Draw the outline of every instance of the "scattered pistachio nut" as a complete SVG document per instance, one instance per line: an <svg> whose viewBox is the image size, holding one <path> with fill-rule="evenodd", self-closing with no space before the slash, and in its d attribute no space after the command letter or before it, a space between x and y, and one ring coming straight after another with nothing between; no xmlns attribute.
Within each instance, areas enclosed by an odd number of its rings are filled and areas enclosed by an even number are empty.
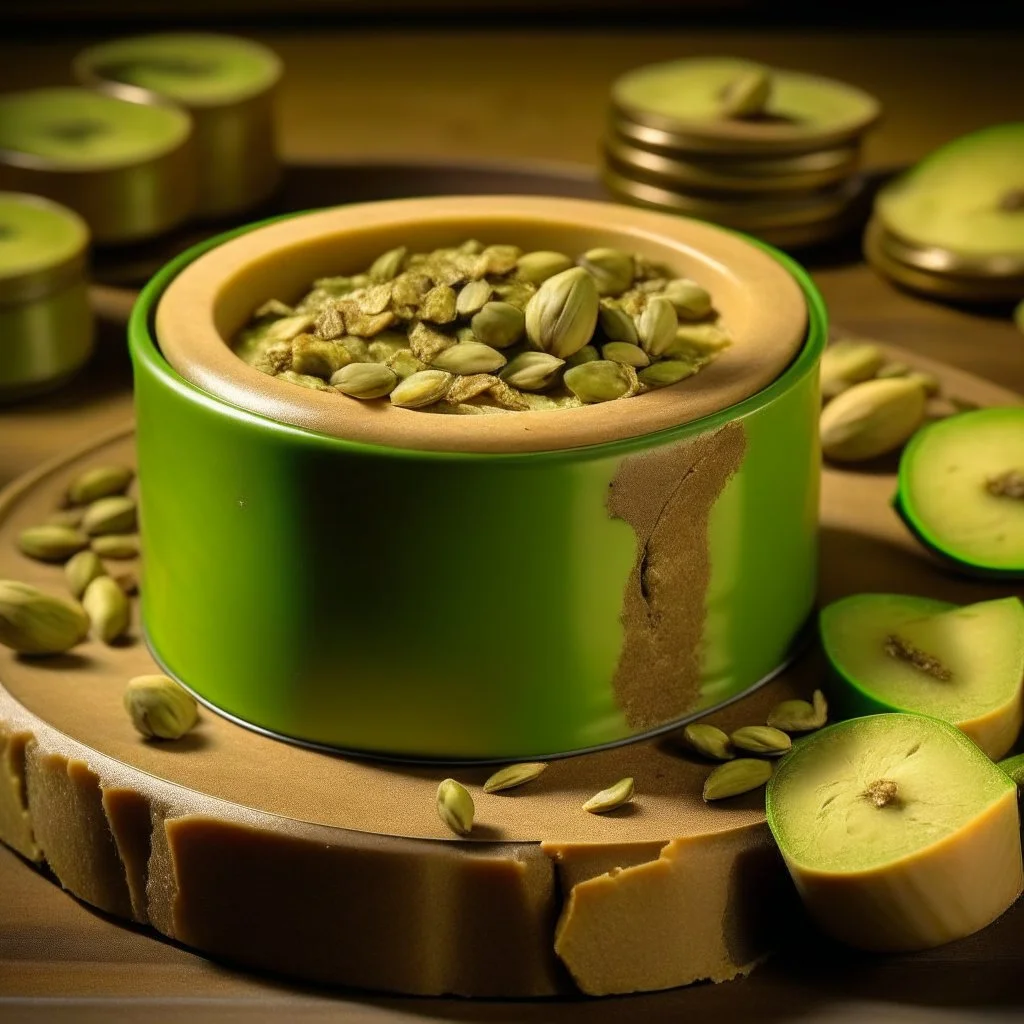
<svg viewBox="0 0 1024 1024"><path fill-rule="evenodd" d="M710 358L721 352L731 344L731 337L727 331L716 324L706 323L699 324L687 323L679 326L672 341L665 352L665 357L675 359Z"/></svg>
<svg viewBox="0 0 1024 1024"><path fill-rule="evenodd" d="M517 275L521 280L538 285L555 275L569 269L573 266L573 260L565 254L552 251L535 251L521 255L517 262Z"/></svg>
<svg viewBox="0 0 1024 1024"><path fill-rule="evenodd" d="M566 369L567 368L602 359L601 355L593 345L586 345L570 356L565 362Z"/></svg>
<svg viewBox="0 0 1024 1024"><path fill-rule="evenodd" d="M21 654L30 655L48 655L66 652L83 640L88 633L90 624L88 615L78 602L50 595L36 587L16 581L0 580L0 643Z"/></svg>
<svg viewBox="0 0 1024 1024"><path fill-rule="evenodd" d="M622 309L603 300L599 307L599 324L602 331L609 341L637 345L639 341L636 324L633 318Z"/></svg>
<svg viewBox="0 0 1024 1024"><path fill-rule="evenodd" d="M83 531L70 527L51 525L43 525L27 528L21 531L18 537L18 546L22 553L37 560L51 562L64 562L73 555L89 546L89 538Z"/></svg>
<svg viewBox="0 0 1024 1024"><path fill-rule="evenodd" d="M332 390L324 380L317 376L309 374L301 374L291 370L286 370L277 374L275 379L283 381L309 389L327 392Z"/></svg>
<svg viewBox="0 0 1024 1024"><path fill-rule="evenodd" d="M456 294L453 288L445 284L439 284L430 289L424 297L420 307L420 314L423 319L432 323L440 325L449 324L457 318L457 301Z"/></svg>
<svg viewBox="0 0 1024 1024"><path fill-rule="evenodd" d="M899 361L885 362L877 371L874 376L878 379L884 379L896 377L904 377L910 374L912 368L907 363Z"/></svg>
<svg viewBox="0 0 1024 1024"><path fill-rule="evenodd" d="M444 371L428 369L414 373L402 380L390 393L390 398L393 405L403 408L411 409L420 408L437 402L444 398L453 381L453 374Z"/></svg>
<svg viewBox="0 0 1024 1024"><path fill-rule="evenodd" d="M872 342L844 339L833 343L825 348L820 363L820 383L822 396L827 402L855 384L874 378L885 362L885 355L880 346Z"/></svg>
<svg viewBox="0 0 1024 1024"><path fill-rule="evenodd" d="M75 529L79 529L84 513L84 508L78 507L73 508L61 509L50 514L45 520L44 525L67 527Z"/></svg>
<svg viewBox="0 0 1024 1024"><path fill-rule="evenodd" d="M933 374L921 371L914 371L906 375L906 380L916 383L921 386L927 396L932 397L938 395L941 390L941 384L938 378Z"/></svg>
<svg viewBox="0 0 1024 1024"><path fill-rule="evenodd" d="M485 279L480 279L466 284L457 295L456 304L456 311L459 317L469 317L480 311L490 299L493 289L492 285Z"/></svg>
<svg viewBox="0 0 1024 1024"><path fill-rule="evenodd" d="M655 296L647 304L639 318L637 326L641 346L650 356L659 357L667 353L675 339L678 326L678 317L674 306L666 297Z"/></svg>
<svg viewBox="0 0 1024 1024"><path fill-rule="evenodd" d="M537 778L547 768L547 764L542 762L531 762L509 765L492 774L485 782L482 789L486 793L499 792L520 786Z"/></svg>
<svg viewBox="0 0 1024 1024"><path fill-rule="evenodd" d="M634 257L629 253L617 249L604 247L591 249L584 253L579 261L579 265L591 275L601 296L618 295L629 289L633 282L635 271Z"/></svg>
<svg viewBox="0 0 1024 1024"><path fill-rule="evenodd" d="M147 739L168 740L177 740L190 731L198 721L198 709L195 699L175 681L164 675L153 674L135 677L128 682L123 697L124 706L136 730Z"/></svg>
<svg viewBox="0 0 1024 1024"><path fill-rule="evenodd" d="M540 391L552 386L564 366L564 360L545 352L534 352L526 351L516 356L499 372L499 378L507 384L522 391Z"/></svg>
<svg viewBox="0 0 1024 1024"><path fill-rule="evenodd" d="M710 315L713 309L711 295L707 290L692 280L681 278L671 280L666 284L662 295L673 305L678 317L687 320L700 320Z"/></svg>
<svg viewBox="0 0 1024 1024"><path fill-rule="evenodd" d="M792 741L788 734L777 728L769 726L752 725L742 727L732 732L729 739L735 749L768 757L780 756L788 751L792 745Z"/></svg>
<svg viewBox="0 0 1024 1024"><path fill-rule="evenodd" d="M695 374L698 368L694 363L683 360L662 360L638 371L638 378L643 384L653 388L671 385L683 380Z"/></svg>
<svg viewBox="0 0 1024 1024"><path fill-rule="evenodd" d="M720 765L713 770L705 781L703 789L703 799L707 802L738 796L752 791L764 785L772 775L772 765L769 761L751 758L739 758Z"/></svg>
<svg viewBox="0 0 1024 1024"><path fill-rule="evenodd" d="M585 405L619 399L627 395L635 387L628 373L633 369L627 364L604 359L585 363L566 370L563 380L565 384Z"/></svg>
<svg viewBox="0 0 1024 1024"><path fill-rule="evenodd" d="M596 814L609 812L623 806L632 801L634 793L634 778L627 777L620 780L613 785L595 794L583 806L583 810Z"/></svg>
<svg viewBox="0 0 1024 1024"><path fill-rule="evenodd" d="M134 500L125 496L112 496L99 499L88 506L81 525L82 531L90 537L109 534L127 533L136 527L136 506Z"/></svg>
<svg viewBox="0 0 1024 1024"><path fill-rule="evenodd" d="M493 373L503 367L507 361L500 351L480 342L474 341L456 344L441 352L433 361L431 365L435 368L459 375L467 375Z"/></svg>
<svg viewBox="0 0 1024 1024"><path fill-rule="evenodd" d="M602 347L601 354L602 359L626 364L636 368L643 368L650 365L650 358L640 346L623 342L609 342Z"/></svg>
<svg viewBox="0 0 1024 1024"><path fill-rule="evenodd" d="M436 802L438 814L443 823L454 832L460 835L469 835L473 827L475 808L473 800L468 790L454 779L449 778L442 781L437 789Z"/></svg>
<svg viewBox="0 0 1024 1024"><path fill-rule="evenodd" d="M816 690L811 702L799 699L792 699L780 702L770 712L767 719L767 725L788 733L795 733L811 731L823 727L827 720L827 705L822 691Z"/></svg>
<svg viewBox="0 0 1024 1024"><path fill-rule="evenodd" d="M710 759L724 761L733 759L735 755L730 743L729 737L724 731L717 727L706 723L691 723L684 728L683 737L687 745L696 752Z"/></svg>
<svg viewBox="0 0 1024 1024"><path fill-rule="evenodd" d="M371 265L368 272L371 280L377 282L390 281L398 275L407 254L407 247L401 246L389 250L380 255Z"/></svg>
<svg viewBox="0 0 1024 1024"><path fill-rule="evenodd" d="M354 398L366 400L379 398L390 394L397 384L399 379L395 371L383 364L374 362L353 362L333 373L330 379L331 385L341 393Z"/></svg>
<svg viewBox="0 0 1024 1024"><path fill-rule="evenodd" d="M507 302L497 301L489 301L472 318L471 327L475 340L497 349L507 348L517 343L523 336L525 329L525 316L524 311Z"/></svg>
<svg viewBox="0 0 1024 1024"><path fill-rule="evenodd" d="M139 543L138 536L134 534L111 534L94 537L90 544L91 550L101 557L116 559L128 559L136 557L139 553Z"/></svg>
<svg viewBox="0 0 1024 1024"><path fill-rule="evenodd" d="M575 267L547 279L528 303L525 312L526 333L532 348L546 352L564 360L589 342L596 327L599 304L597 287L594 278L586 269Z"/></svg>
<svg viewBox="0 0 1024 1024"><path fill-rule="evenodd" d="M76 599L80 599L84 593L88 585L95 579L106 574L102 561L97 554L90 549L86 549L74 554L65 565L64 569L69 588Z"/></svg>
<svg viewBox="0 0 1024 1024"><path fill-rule="evenodd" d="M121 586L111 577L103 575L92 580L87 586L82 598L82 604L89 617L93 636L108 645L125 634L130 624L130 604L127 596Z"/></svg>
<svg viewBox="0 0 1024 1024"><path fill-rule="evenodd" d="M926 397L924 389L919 383L908 378L892 378L881 380L872 380L857 384L844 391L827 404L821 413L820 428L822 450L830 460L846 462L866 460L888 453L902 446L924 421L926 410Z"/></svg>
<svg viewBox="0 0 1024 1024"><path fill-rule="evenodd" d="M750 118L762 113L772 92L772 78L767 69L754 67L736 76L727 84L720 97L720 113L722 117L732 119Z"/></svg>
<svg viewBox="0 0 1024 1024"><path fill-rule="evenodd" d="M427 364L418 359L409 349L401 349L387 360L386 366L394 372L399 379L405 379L413 374L428 369Z"/></svg>
<svg viewBox="0 0 1024 1024"><path fill-rule="evenodd" d="M86 470L75 478L68 487L67 500L71 505L86 505L100 498L123 493L127 489L134 477L134 470L128 467L119 465L102 465Z"/></svg>

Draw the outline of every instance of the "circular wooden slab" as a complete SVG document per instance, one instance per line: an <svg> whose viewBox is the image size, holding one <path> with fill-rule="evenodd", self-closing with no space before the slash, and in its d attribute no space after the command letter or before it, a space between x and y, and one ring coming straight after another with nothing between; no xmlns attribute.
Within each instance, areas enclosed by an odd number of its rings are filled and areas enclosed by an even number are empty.
<svg viewBox="0 0 1024 1024"><path fill-rule="evenodd" d="M578 989L595 994L664 988L700 979L723 980L749 970L774 944L767 924L782 902L794 898L765 826L761 792L707 807L699 794L709 769L666 739L552 763L538 781L505 794L484 795L480 787L490 769L456 769L476 800L477 824L468 841L449 834L434 813L434 794L445 767L410 767L329 756L267 739L203 710L198 728L179 742L147 743L134 734L119 702L127 678L156 669L137 633L114 649L88 642L61 658L22 659L0 649L0 838L27 857L46 861L63 885L82 899L217 956L306 978L406 992L524 996ZM917 593L962 603L1008 594L1008 587L954 577L917 546L890 508L895 459L843 471L825 470L823 499L821 602L864 590ZM13 545L18 530L42 520L57 506L68 479L91 464L133 460L132 435L128 429L17 483L0 499L0 575L63 591L62 570L23 558ZM813 652L762 690L709 718L727 729L762 721L774 702L823 684L821 657ZM1020 396L906 352L892 356L941 375L947 395L982 405L1019 404ZM637 780L634 804L604 817L581 811L587 796L628 774Z"/></svg>

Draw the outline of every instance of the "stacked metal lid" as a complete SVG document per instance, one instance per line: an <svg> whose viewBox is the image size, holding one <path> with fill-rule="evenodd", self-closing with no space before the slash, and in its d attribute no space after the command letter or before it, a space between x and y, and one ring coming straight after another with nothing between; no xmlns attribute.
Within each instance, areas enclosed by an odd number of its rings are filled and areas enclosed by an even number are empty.
<svg viewBox="0 0 1024 1024"><path fill-rule="evenodd" d="M865 92L831 79L772 68L733 58L695 58L641 67L624 74L613 84L608 128L604 143L604 183L613 196L623 201L707 220L753 234L780 246L802 246L825 241L849 229L863 213L864 186L859 173L863 138L880 117L880 104Z"/></svg>
<svg viewBox="0 0 1024 1024"><path fill-rule="evenodd" d="M990 127L965 136L941 148L880 190L864 241L865 255L875 269L905 287L931 296L958 301L1014 301L1024 298L1024 122Z"/></svg>

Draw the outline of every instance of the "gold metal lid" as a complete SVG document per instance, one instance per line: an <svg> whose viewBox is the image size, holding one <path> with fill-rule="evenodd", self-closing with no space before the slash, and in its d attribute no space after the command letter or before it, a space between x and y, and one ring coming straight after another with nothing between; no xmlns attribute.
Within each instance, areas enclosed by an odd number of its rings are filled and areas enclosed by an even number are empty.
<svg viewBox="0 0 1024 1024"><path fill-rule="evenodd" d="M917 249L889 231L876 215L871 219L864 233L863 248L866 259L878 272L910 290L942 299L971 302L1015 301L1024 298L1024 268L1018 265L1015 273L995 274L964 261L957 255L937 249Z"/></svg>
<svg viewBox="0 0 1024 1024"><path fill-rule="evenodd" d="M624 175L683 190L708 190L745 193L752 195L781 192L804 192L839 184L858 171L861 150L855 145L814 153L771 159L745 158L710 158L705 155L693 157L672 156L633 145L610 132L605 141L605 158Z"/></svg>
<svg viewBox="0 0 1024 1024"><path fill-rule="evenodd" d="M181 223L194 211L196 170L191 146L192 122L187 113L167 103L134 104L82 88L61 87L0 95L0 188L45 196L76 211L87 223L97 243L132 241L157 235Z"/></svg>
<svg viewBox="0 0 1024 1024"><path fill-rule="evenodd" d="M557 450L640 436L723 410L760 391L778 377L805 343L807 306L798 283L775 259L737 236L703 223L606 203L520 196L454 196L352 205L275 222L235 238L201 256L172 281L158 305L156 319L157 342L168 361L185 379L232 405L287 424L355 441L410 449L494 453ZM441 416L304 389L264 374L238 358L228 344L260 304L272 297L294 302L317 277L351 272L368 265L382 252L401 244L420 252L470 239L577 253L603 244L637 252L703 284L711 293L722 324L735 340L710 365L688 380L627 400L584 407L486 416Z"/></svg>
<svg viewBox="0 0 1024 1024"><path fill-rule="evenodd" d="M769 69L772 85L765 115L755 118L722 118L717 111L721 91L739 75L761 66L734 58L695 58L644 66L627 72L613 83L611 95L613 118L634 126L662 147L689 150L703 149L721 152L805 152L835 147L858 139L881 118L880 104L866 92L836 80L783 69Z"/></svg>
<svg viewBox="0 0 1024 1024"><path fill-rule="evenodd" d="M36 301L82 280L84 276L89 235L87 224L73 211L41 197L24 193L0 192L0 306L15 305Z"/></svg>

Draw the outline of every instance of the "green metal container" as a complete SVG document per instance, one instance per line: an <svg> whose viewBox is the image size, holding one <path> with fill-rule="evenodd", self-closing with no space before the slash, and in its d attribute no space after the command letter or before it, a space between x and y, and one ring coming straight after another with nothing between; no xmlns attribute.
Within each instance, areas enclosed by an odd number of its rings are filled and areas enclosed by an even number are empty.
<svg viewBox="0 0 1024 1024"><path fill-rule="evenodd" d="M796 278L809 306L809 333L797 357L769 387L720 413L644 436L568 450L502 454L408 450L343 440L260 417L195 387L172 369L155 342L154 309L171 280L222 238L182 255L149 283L131 320L145 573L142 607L146 635L156 659L205 703L248 726L302 743L390 758L484 761L550 757L620 743L669 728L740 696L778 671L790 659L815 600L819 479L817 366L827 330L823 302L805 273L785 256L758 244ZM632 473L685 496L688 470L672 478L671 466L700 465L707 455L731 459L699 525L653 535L657 548L639 550L636 526L622 517ZM660 579L646 579L648 553L675 589L654 613L643 605ZM685 644L658 647L656 618L672 621Z"/></svg>

